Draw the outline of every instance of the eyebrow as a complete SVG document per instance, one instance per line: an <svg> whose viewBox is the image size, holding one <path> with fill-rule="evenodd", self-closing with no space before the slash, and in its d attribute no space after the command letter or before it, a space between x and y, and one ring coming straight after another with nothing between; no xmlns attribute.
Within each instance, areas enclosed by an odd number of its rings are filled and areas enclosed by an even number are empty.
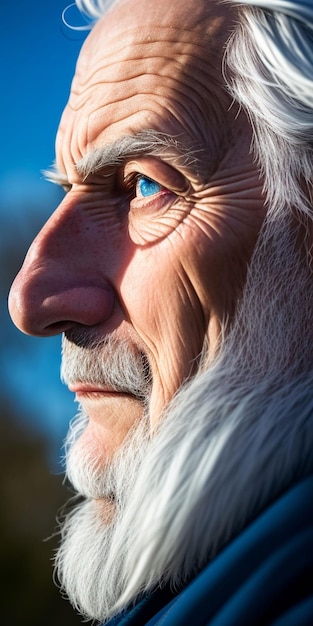
<svg viewBox="0 0 313 626"><path fill-rule="evenodd" d="M204 149L190 143L186 145L177 137L157 131L148 129L135 134L122 136L115 141L104 145L91 151L76 164L76 171L84 181L91 175L101 171L118 169L131 159L149 156L153 156L164 159L175 167L180 167L195 176L201 176L204 162ZM51 182L67 187L69 183L66 174L59 171L54 164L51 169L43 171L44 176Z"/></svg>
<svg viewBox="0 0 313 626"><path fill-rule="evenodd" d="M187 146L176 137L153 130L145 130L132 135L122 136L115 141L100 147L88 153L82 160L77 163L76 168L78 173L83 179L102 170L118 169L131 159L149 156L155 156L163 159L174 166L183 168L190 171L194 174L199 174L202 168L201 165L202 161L200 155L204 150L191 144Z"/></svg>

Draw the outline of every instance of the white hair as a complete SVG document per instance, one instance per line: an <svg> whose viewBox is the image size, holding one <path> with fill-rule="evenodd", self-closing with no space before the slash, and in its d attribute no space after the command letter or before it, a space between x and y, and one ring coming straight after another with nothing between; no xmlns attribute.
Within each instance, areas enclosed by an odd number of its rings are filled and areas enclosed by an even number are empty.
<svg viewBox="0 0 313 626"><path fill-rule="evenodd" d="M63 528L63 543L56 561L59 577L75 606L88 617L105 621L144 594L163 584L169 584L178 589L195 574L262 509L293 483L312 470L313 416L313 300L312 275L301 245L301 223L294 220L293 209L311 219L310 198L303 193L311 183L313 104L309 96L313 78L312 37L313 9L309 2L246 0L238 11L239 24L228 46L225 69L234 96L247 112L253 125L257 153L266 178L269 210L249 266L245 288L233 325L214 362L180 390L166 411L155 436L144 447L145 451L128 480L121 514L106 524L97 517L94 504L88 501L71 515ZM106 3L76 0L78 5L87 9L104 7ZM85 525L87 531L81 543L76 529ZM100 539L106 534L110 537L104 549Z"/></svg>
<svg viewBox="0 0 313 626"><path fill-rule="evenodd" d="M243 0L240 4L245 6L240 8L240 22L229 43L226 55L225 74L231 91L235 98L245 109L251 121L255 137L255 146L261 168L264 172L269 203L269 211L274 212L291 208L305 224L312 219L312 190L313 176L312 172L313 150L313 3L306 0Z"/></svg>
<svg viewBox="0 0 313 626"><path fill-rule="evenodd" d="M76 4L79 10L91 20L97 20L101 18L113 5L116 6L120 0L76 0Z"/></svg>

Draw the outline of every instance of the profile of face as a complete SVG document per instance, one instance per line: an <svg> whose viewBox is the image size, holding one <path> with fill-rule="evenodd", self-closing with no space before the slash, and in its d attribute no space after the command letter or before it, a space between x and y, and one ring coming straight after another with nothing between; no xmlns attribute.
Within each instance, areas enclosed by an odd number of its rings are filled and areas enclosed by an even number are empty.
<svg viewBox="0 0 313 626"><path fill-rule="evenodd" d="M196 372L201 354L210 362L218 351L220 336L231 323L245 279L246 270L264 215L262 183L250 152L251 132L247 118L232 103L223 85L221 68L224 47L235 17L230 8L213 2L186 0L177 3L123 0L96 24L82 48L69 99L57 133L55 180L65 187L65 197L32 244L10 293L10 311L15 324L24 332L42 337L64 332L63 378L75 393L90 421L82 437L85 442L110 458L134 422L148 414L152 429L158 422L162 412L184 381Z"/></svg>

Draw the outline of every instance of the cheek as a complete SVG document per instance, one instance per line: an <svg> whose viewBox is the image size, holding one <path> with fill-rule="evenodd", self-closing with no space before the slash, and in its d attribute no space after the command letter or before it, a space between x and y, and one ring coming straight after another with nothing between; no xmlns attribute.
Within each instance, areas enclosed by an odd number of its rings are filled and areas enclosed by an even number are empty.
<svg viewBox="0 0 313 626"><path fill-rule="evenodd" d="M172 344L179 335L184 325L189 326L193 319L198 316L198 302L188 275L174 248L167 241L163 241L159 245L137 251L126 269L121 286L121 297L130 317L130 321L147 342L150 336L151 343L166 341L169 335Z"/></svg>
<svg viewBox="0 0 313 626"><path fill-rule="evenodd" d="M194 209L178 230L182 241L189 241L189 255L180 254L185 271L188 275L201 305L204 317L207 323L214 317L219 327L232 319L245 282L247 269L264 217L264 209L249 211L225 207L219 208L214 207L205 209Z"/></svg>
<svg viewBox="0 0 313 626"><path fill-rule="evenodd" d="M153 384L158 386L161 394L167 402L186 377L190 374L192 363L202 349L205 332L202 310L192 284L169 240L165 240L158 245L137 251L126 271L121 288L121 295L132 325L148 351L152 365Z"/></svg>

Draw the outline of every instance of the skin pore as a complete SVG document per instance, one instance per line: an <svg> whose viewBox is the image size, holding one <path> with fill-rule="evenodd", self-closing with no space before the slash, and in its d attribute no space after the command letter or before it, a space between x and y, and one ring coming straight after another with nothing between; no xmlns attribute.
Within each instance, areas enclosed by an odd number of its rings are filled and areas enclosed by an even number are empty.
<svg viewBox="0 0 313 626"><path fill-rule="evenodd" d="M264 215L262 183L250 152L251 131L244 114L231 105L231 100L222 85L221 70L223 49L235 17L230 9L214 2L183 0L178 5L164 0L153 2L125 0L99 21L85 42L79 60L68 103L61 120L56 142L56 173L52 177L65 187L67 194L33 243L11 291L10 310L15 323L26 333L43 336L64 332L70 342L78 344L84 335L82 350L112 334L115 340L128 344L131 350L145 354L152 374L149 413L152 428L158 421L162 411L186 378L195 371L204 343L208 344L208 358L212 359L218 348L221 330L232 318L243 284L246 270ZM143 416L143 403L131 393L120 393L107 386L77 381L70 384L90 420L83 436L88 446L103 447L108 458L119 446L132 424Z"/></svg>

